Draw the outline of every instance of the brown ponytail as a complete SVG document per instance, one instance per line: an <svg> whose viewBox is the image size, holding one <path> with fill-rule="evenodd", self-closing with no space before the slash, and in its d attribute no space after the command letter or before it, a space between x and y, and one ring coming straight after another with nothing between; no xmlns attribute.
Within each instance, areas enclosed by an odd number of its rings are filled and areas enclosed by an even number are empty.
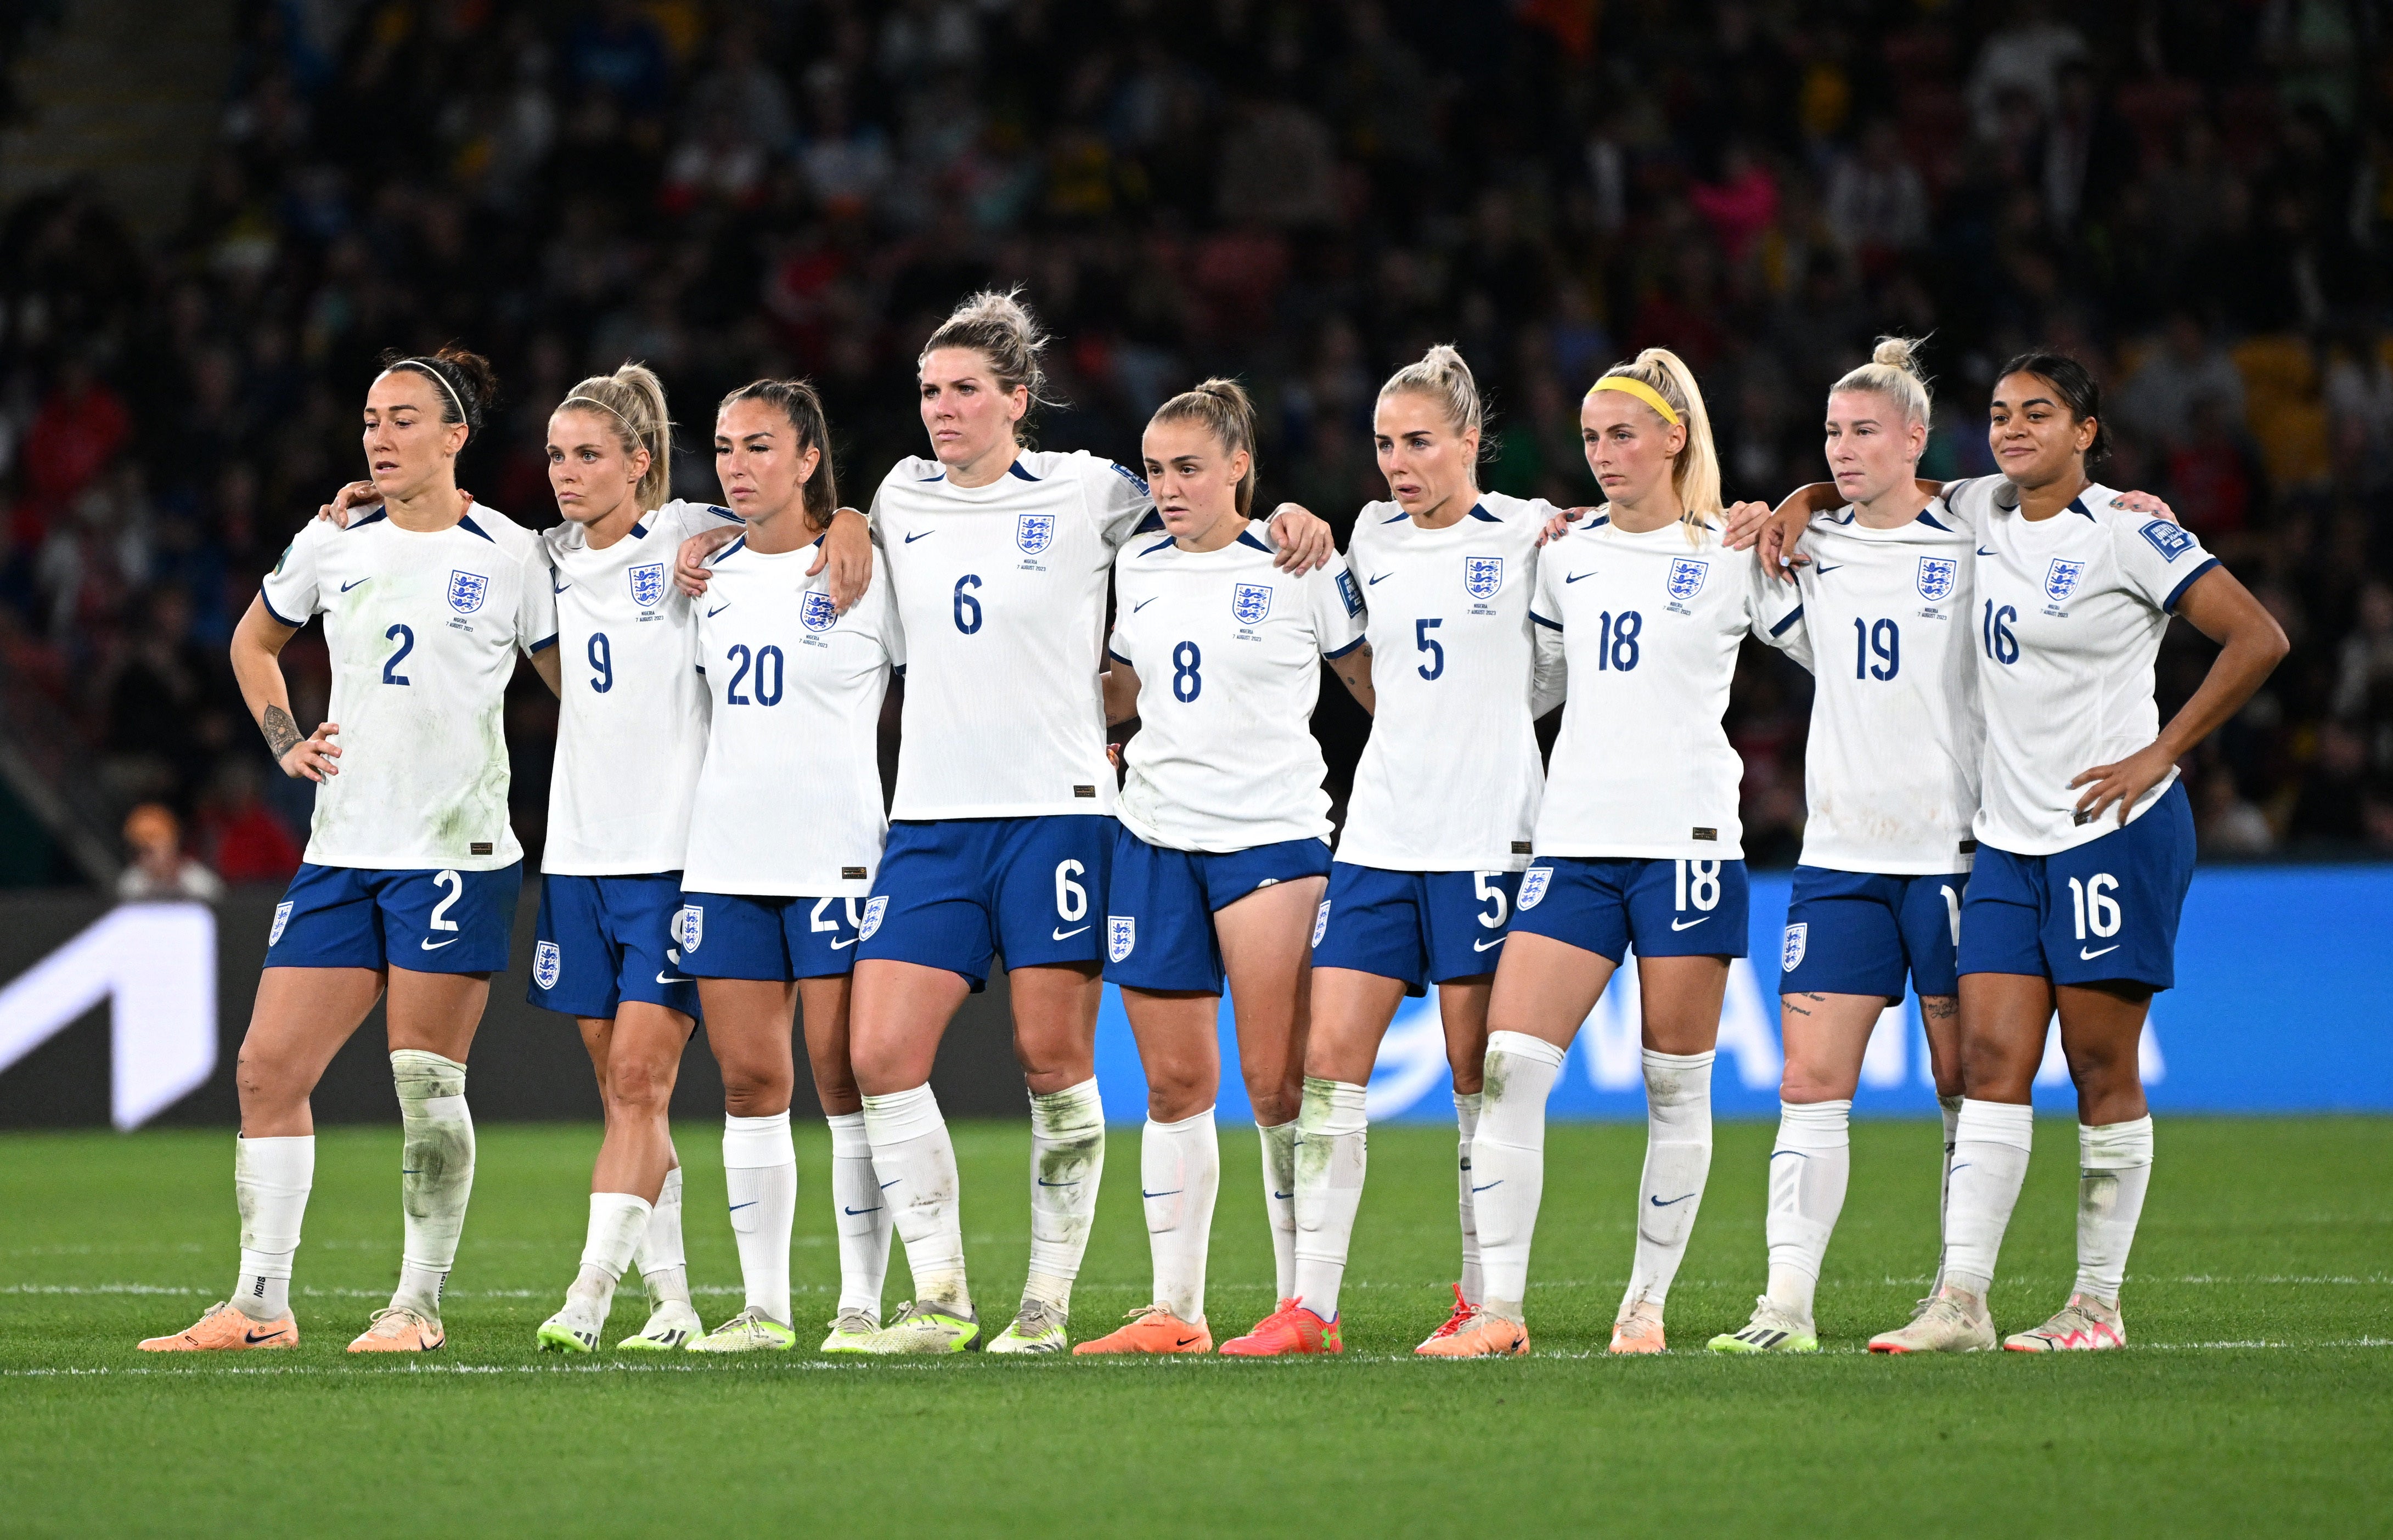
<svg viewBox="0 0 2393 1540"><path fill-rule="evenodd" d="M807 527L819 533L828 530L838 506L828 422L818 394L810 382L803 379L761 379L728 393L718 406L718 414L736 402L752 399L768 402L783 413L797 434L799 452L810 448L819 450L820 458L816 473L803 485L802 494Z"/></svg>
<svg viewBox="0 0 2393 1540"><path fill-rule="evenodd" d="M1258 466L1255 451L1255 411L1249 394L1234 379L1210 378L1167 401L1153 414L1152 424L1195 422L1209 429L1228 458L1243 450L1249 455L1249 466L1236 489L1236 508L1241 519L1251 516Z"/></svg>

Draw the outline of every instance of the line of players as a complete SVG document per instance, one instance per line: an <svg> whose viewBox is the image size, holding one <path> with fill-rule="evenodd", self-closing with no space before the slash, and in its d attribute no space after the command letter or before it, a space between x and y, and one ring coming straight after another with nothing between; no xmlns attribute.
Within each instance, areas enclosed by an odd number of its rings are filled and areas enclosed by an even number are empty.
<svg viewBox="0 0 2393 1540"><path fill-rule="evenodd" d="M2081 1277L2062 1312L2006 1345L2030 1351L2122 1345L2118 1293L2151 1160L2135 1051L2151 993L2167 985L2192 836L2174 763L2249 698L2285 646L2265 611L2163 511L2091 483L2103 435L2095 385L2068 359L2031 354L2003 371L1989 427L2001 476L1939 489L1913 481L1930 409L1906 344L1890 341L1829 395L1830 482L1767 509L1724 506L1703 398L1680 361L1657 348L1606 372L1581 407L1588 460L1608 499L1592 518L1476 488L1483 411L1467 366L1441 346L1382 386L1373 433L1393 498L1363 509L1345 557L1305 509L1253 518L1253 413L1236 385L1209 381L1157 412L1139 476L1101 460L1024 449L1044 339L1012 297L984 294L961 306L922 349L920 404L934 454L892 468L864 520L837 506L820 405L803 384L762 381L722 403L713 446L728 510L663 501L669 435L661 390L642 368L582 382L551 418L551 474L567 522L537 538L472 504L453 472L490 385L470 354L393 359L368 396L364 483L294 541L235 640L242 685L285 769L321 783L308 860L278 914L242 1068L242 1273L233 1299L153 1349L290 1346L287 1293L312 1163L306 1090L386 985L406 1138L402 1283L353 1350L428 1350L472 1176L464 1056L504 943L520 852L506 827L498 697L520 646L564 700L532 998L580 1018L608 1109L582 1268L542 1345L595 1350L620 1276L638 1265L655 1310L624 1349L789 1349L795 1015L832 1132L843 1290L825 1351L932 1353L977 1347L952 1149L927 1077L946 1022L1002 955L1034 1122L1030 1277L992 1351L1060 1352L1105 1155L1091 1046L1101 979L1119 984L1150 1083L1140 1168L1155 1265L1154 1302L1079 1352L1206 1352L1205 1252L1218 1186L1215 1020L1227 979L1277 1256L1277 1307L1223 1354L1340 1351L1339 1290L1367 1166L1363 1086L1396 1007L1437 984L1458 1114L1462 1277L1426 1356L1522 1354L1547 1097L1570 1041L1632 946L1640 966L1650 1125L1636 1255L1612 1351L1662 1351L1664 1307L1710 1167L1709 1073L1728 969L1746 933L1736 757L1720 726L1741 640L1757 634L1814 670L1809 826L1782 958L1787 1071L1770 1190L1770 1288L1720 1351L1815 1350L1811 1296L1845 1189L1849 1103L1878 1011L1917 986L1947 1111L1945 1254L1938 1286L1886 1351L1994 1347L1985 1298L2029 1149L2028 1090L2055 1003L2082 1106ZM703 1334L681 1267L678 1171L664 1117L675 1064L701 1011L726 1083L725 1168L748 1298L740 1313ZM1375 719L1335 857L1310 718L1324 658ZM300 738L273 657L312 613L326 615L335 719ZM2172 612L2224 645L2205 685L2164 731L2152 698L2152 658ZM873 732L891 673L906 674L898 785L883 825ZM879 1320L891 1225L906 1244L917 1298ZM1137 718L1118 800L1103 725ZM1565 706L1549 782L1532 724Z"/></svg>

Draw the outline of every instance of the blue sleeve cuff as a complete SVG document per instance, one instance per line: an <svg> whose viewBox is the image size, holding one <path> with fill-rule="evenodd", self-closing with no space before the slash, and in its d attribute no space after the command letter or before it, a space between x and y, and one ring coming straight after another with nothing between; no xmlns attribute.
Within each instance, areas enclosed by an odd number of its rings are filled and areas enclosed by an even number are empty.
<svg viewBox="0 0 2393 1540"><path fill-rule="evenodd" d="M262 587L258 595L261 606L279 622L294 630L302 629L306 623L304 620L296 620L285 617L276 610Z"/></svg>
<svg viewBox="0 0 2393 1540"><path fill-rule="evenodd" d="M1109 646L1105 649L1107 657L1127 666L1135 667L1131 659L1120 654Z"/></svg>
<svg viewBox="0 0 2393 1540"><path fill-rule="evenodd" d="M1334 660L1347 656L1362 646L1367 638L1364 636L1357 636L1353 641L1343 647L1324 654L1325 659Z"/></svg>
<svg viewBox="0 0 2393 1540"><path fill-rule="evenodd" d="M546 638L536 642L531 645L529 650L531 654L536 654L556 645L558 637L554 633Z"/></svg>
<svg viewBox="0 0 2393 1540"><path fill-rule="evenodd" d="M2162 607L2165 613L2174 614L2182 596L2192 584L2212 569L2221 565L2218 558L2213 555L2190 572L2171 591Z"/></svg>
<svg viewBox="0 0 2393 1540"><path fill-rule="evenodd" d="M1803 615L1803 607L1799 604L1797 607L1770 628L1770 633L1772 637L1783 636Z"/></svg>
<svg viewBox="0 0 2393 1540"><path fill-rule="evenodd" d="M1545 618L1532 610L1529 618L1536 623L1560 632L1565 629L1562 622Z"/></svg>

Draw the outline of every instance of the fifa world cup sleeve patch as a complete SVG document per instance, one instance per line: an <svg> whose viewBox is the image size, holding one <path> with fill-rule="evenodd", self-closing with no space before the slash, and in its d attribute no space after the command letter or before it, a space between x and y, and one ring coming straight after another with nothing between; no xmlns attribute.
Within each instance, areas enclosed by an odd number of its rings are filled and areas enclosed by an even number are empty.
<svg viewBox="0 0 2393 1540"><path fill-rule="evenodd" d="M2165 561L2173 562L2194 546L2194 538L2190 533L2172 522L2155 518L2142 526L2139 532L2160 554Z"/></svg>
<svg viewBox="0 0 2393 1540"><path fill-rule="evenodd" d="M1340 596L1350 618L1360 617L1364 608L1363 598L1351 570L1341 570L1335 575Z"/></svg>

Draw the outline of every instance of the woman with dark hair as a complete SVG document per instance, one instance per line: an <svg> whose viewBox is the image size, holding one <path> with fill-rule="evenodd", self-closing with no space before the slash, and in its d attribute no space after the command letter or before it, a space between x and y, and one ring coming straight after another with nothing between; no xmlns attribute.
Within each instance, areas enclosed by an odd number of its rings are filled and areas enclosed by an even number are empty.
<svg viewBox="0 0 2393 1540"><path fill-rule="evenodd" d="M285 1348L298 1339L287 1296L315 1159L308 1096L327 1065L386 989L390 1058L402 1114L405 1245L398 1289L350 1351L430 1351L446 1341L438 1310L473 1184L475 1139L464 1096L465 1059L487 1001L490 973L505 968L523 855L506 817L509 767L503 727L503 696L519 651L556 687L555 600L539 540L456 487L455 465L496 390L486 360L450 346L432 356L390 358L365 400L363 447L380 507L347 526L320 520L300 530L238 627L230 650L236 677L284 774L319 784L306 860L277 909L238 1076L242 1117L235 1175L242 1228L238 1290L184 1332L142 1342L146 1351ZM278 656L311 616L322 613L333 667L332 718L303 737L293 718Z"/></svg>

